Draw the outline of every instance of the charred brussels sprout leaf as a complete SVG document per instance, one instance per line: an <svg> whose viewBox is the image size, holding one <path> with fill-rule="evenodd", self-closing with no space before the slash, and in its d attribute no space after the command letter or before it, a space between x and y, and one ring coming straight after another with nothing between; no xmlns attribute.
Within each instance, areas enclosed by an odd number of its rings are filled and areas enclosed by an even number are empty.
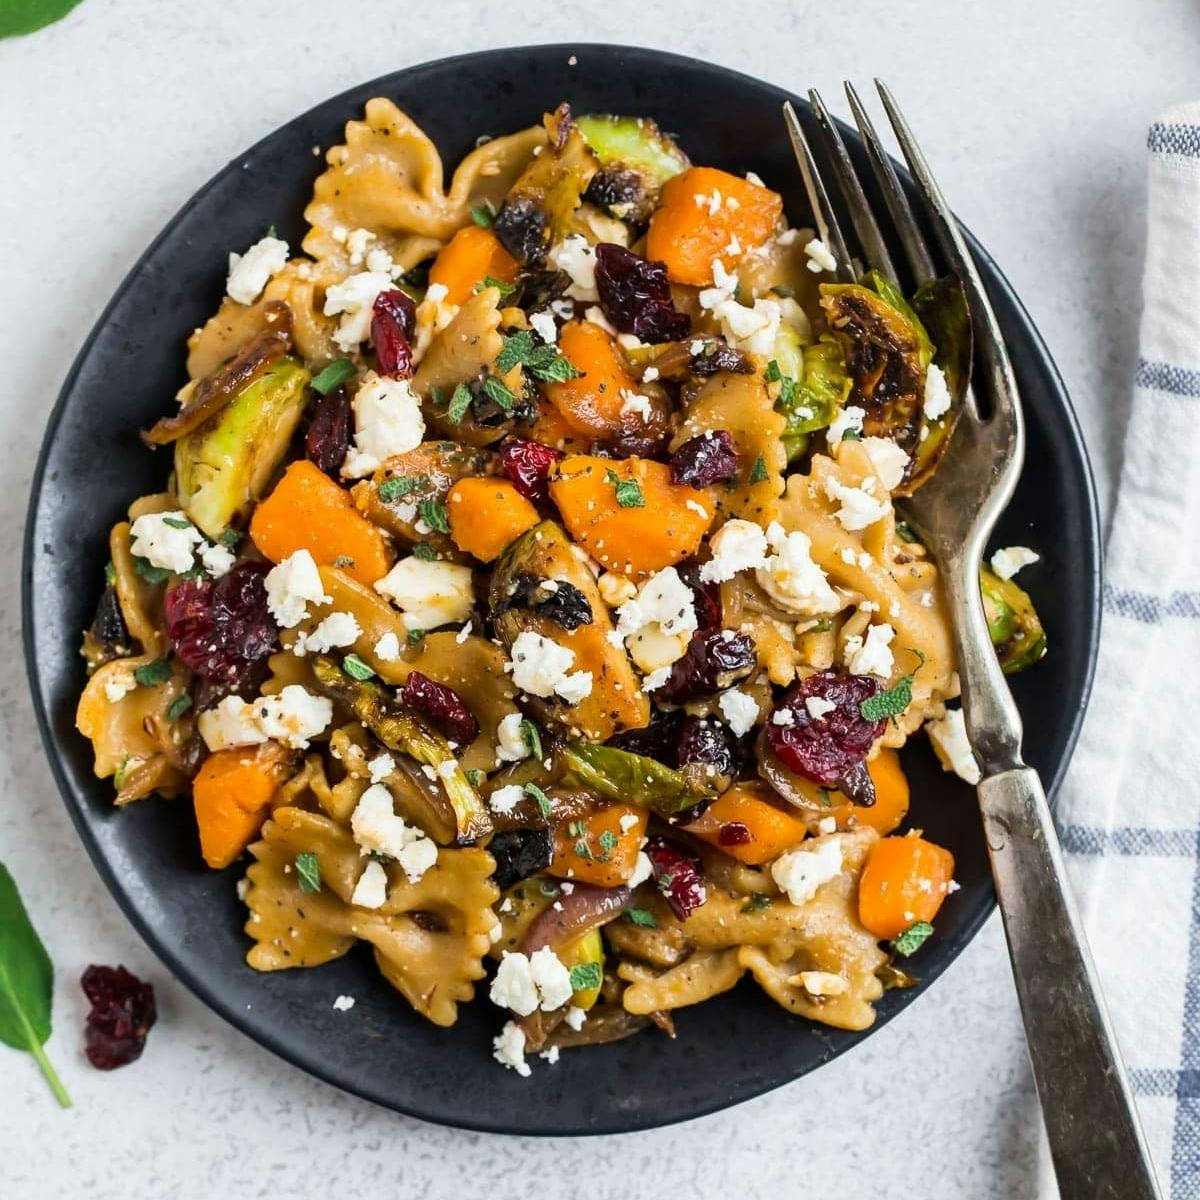
<svg viewBox="0 0 1200 1200"><path fill-rule="evenodd" d="M85 633L81 652L87 662L89 673L113 659L129 656L133 651L130 637L122 615L114 583L110 582L106 585L91 625Z"/></svg>
<svg viewBox="0 0 1200 1200"><path fill-rule="evenodd" d="M774 355L765 374L766 382L779 382L780 390L774 406L787 420L783 438L789 462L795 460L807 447L809 435L828 426L845 402L851 387L842 347L836 338L826 335L813 345L803 347L797 335L789 329L781 329L775 340Z"/></svg>
<svg viewBox="0 0 1200 1200"><path fill-rule="evenodd" d="M681 149L650 120L602 114L588 114L577 119L577 126L601 165L588 190L587 198L620 218L640 222L648 219L663 183L689 167L689 161Z"/></svg>
<svg viewBox="0 0 1200 1200"><path fill-rule="evenodd" d="M713 798L715 789L702 781L698 781L654 759L613 747L581 742L570 742L562 749L569 776L606 799L644 807L663 815L671 815Z"/></svg>
<svg viewBox="0 0 1200 1200"><path fill-rule="evenodd" d="M209 538L218 538L229 526L239 523L264 490L284 456L306 405L309 371L292 357L282 357L239 393L228 404L192 432L175 442L175 469L180 502L189 517Z"/></svg>
<svg viewBox="0 0 1200 1200"><path fill-rule="evenodd" d="M331 657L321 655L315 657L312 664L317 683L328 696L343 705L389 749L401 752L436 770L454 813L456 832L460 842L475 841L491 830L490 816L459 765L445 738L430 726L419 713L393 700L378 683L353 679L345 673Z"/></svg>
<svg viewBox="0 0 1200 1200"><path fill-rule="evenodd" d="M1012 674L1031 666L1046 653L1046 635L1028 594L1012 580L1003 580L985 565L981 570L981 590L990 636L1004 673Z"/></svg>

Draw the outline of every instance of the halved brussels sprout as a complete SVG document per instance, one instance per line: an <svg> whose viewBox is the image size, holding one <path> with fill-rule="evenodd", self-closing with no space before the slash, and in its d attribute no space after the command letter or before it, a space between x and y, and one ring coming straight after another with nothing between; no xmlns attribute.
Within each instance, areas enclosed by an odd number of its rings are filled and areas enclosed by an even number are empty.
<svg viewBox="0 0 1200 1200"><path fill-rule="evenodd" d="M1046 636L1030 597L1015 581L1002 579L986 565L981 568L981 593L990 636L1004 673L1011 674L1023 670L1038 661L1046 653Z"/></svg>
<svg viewBox="0 0 1200 1200"><path fill-rule="evenodd" d="M241 522L267 486L284 457L305 408L310 373L298 360L284 355L210 418L175 443L176 487L181 505L193 522L210 538L216 539L233 524Z"/></svg>
<svg viewBox="0 0 1200 1200"><path fill-rule="evenodd" d="M776 335L773 351L773 358L766 377L769 382L779 379L781 387L775 406L787 419L783 440L789 463L799 457L807 447L810 433L827 427L845 402L851 387L841 346L837 339L827 335L812 345L804 346L797 332L785 327Z"/></svg>
<svg viewBox="0 0 1200 1200"><path fill-rule="evenodd" d="M601 164L588 189L587 198L618 218L639 222L646 221L655 206L662 186L667 180L687 169L690 164L688 158L670 137L662 133L653 120L602 114L589 114L577 118L578 128Z"/></svg>
<svg viewBox="0 0 1200 1200"><path fill-rule="evenodd" d="M681 772L651 758L614 747L581 742L569 742L562 751L568 771L566 781L575 780L604 799L639 806L669 817L713 797L717 789L716 783Z"/></svg>

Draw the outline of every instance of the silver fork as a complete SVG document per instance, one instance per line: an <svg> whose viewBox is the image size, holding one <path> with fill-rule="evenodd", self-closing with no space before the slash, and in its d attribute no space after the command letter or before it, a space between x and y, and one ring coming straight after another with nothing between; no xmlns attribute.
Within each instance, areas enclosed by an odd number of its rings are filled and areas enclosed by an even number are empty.
<svg viewBox="0 0 1200 1200"><path fill-rule="evenodd" d="M845 84L848 100L904 258L918 285L936 277L938 259L963 284L970 313L975 349L973 384L989 403L985 413L971 388L947 451L933 477L908 501L905 512L939 565L952 618L967 731L983 776L977 790L996 890L1003 919L1034 1072L1062 1200L1158 1200L1160 1195L1078 914L1068 890L1059 846L1041 780L1021 759L1022 723L990 642L978 581L983 551L996 520L1012 495L1024 457L1024 428L1018 390L999 325L962 235L898 106L886 86L876 81L881 100L914 180L921 210L934 236L928 242L854 87ZM785 119L821 236L837 260L839 280L856 281L865 266L898 280L891 252L837 128L816 90L809 92L816 138L850 218L861 259L853 255L804 130L791 103L784 106Z"/></svg>

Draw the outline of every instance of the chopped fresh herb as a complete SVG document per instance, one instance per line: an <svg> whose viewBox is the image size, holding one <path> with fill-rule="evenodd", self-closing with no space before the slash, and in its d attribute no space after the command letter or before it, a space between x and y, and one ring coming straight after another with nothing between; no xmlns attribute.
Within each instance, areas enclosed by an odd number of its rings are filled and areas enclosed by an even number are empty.
<svg viewBox="0 0 1200 1200"><path fill-rule="evenodd" d="M123 756L114 773L113 779L115 787L119 790L122 788L131 760L131 755Z"/></svg>
<svg viewBox="0 0 1200 1200"><path fill-rule="evenodd" d="M422 629L411 629L407 631L406 638L408 645L412 646L416 646L423 640L426 635L426 631Z"/></svg>
<svg viewBox="0 0 1200 1200"><path fill-rule="evenodd" d="M470 209L471 216L476 225L486 228L492 225L495 215L495 208L490 201L484 200L482 204L474 206Z"/></svg>
<svg viewBox="0 0 1200 1200"><path fill-rule="evenodd" d="M647 928L658 928L658 921L654 914L647 910L639 908L627 908L623 915L626 920L635 925Z"/></svg>
<svg viewBox="0 0 1200 1200"><path fill-rule="evenodd" d="M333 566L340 568L353 568L355 564L355 560L352 556L340 555L333 560Z"/></svg>
<svg viewBox="0 0 1200 1200"><path fill-rule="evenodd" d="M760 453L755 460L748 476L747 482L751 485L764 482L769 478L764 455Z"/></svg>
<svg viewBox="0 0 1200 1200"><path fill-rule="evenodd" d="M148 582L156 584L164 581L172 574L168 569L155 566L146 559L140 556L133 556L134 569L139 576Z"/></svg>
<svg viewBox="0 0 1200 1200"><path fill-rule="evenodd" d="M400 475L386 479L378 485L378 493L383 502L389 502L403 498L416 490L423 490L429 483L428 477L423 475L415 476L408 476Z"/></svg>
<svg viewBox="0 0 1200 1200"><path fill-rule="evenodd" d="M516 396L501 379L494 376L488 376L484 381L482 386L485 394L504 412L511 412L516 403Z"/></svg>
<svg viewBox="0 0 1200 1200"><path fill-rule="evenodd" d="M447 408L447 418L455 424L461 422L470 407L472 396L466 385L460 382L455 387Z"/></svg>
<svg viewBox="0 0 1200 1200"><path fill-rule="evenodd" d="M343 670L354 679L361 681L365 681L374 677L375 673L373 669L356 654L350 653L343 658Z"/></svg>
<svg viewBox="0 0 1200 1200"><path fill-rule="evenodd" d="M781 298L795 298L796 294L796 290L792 287L775 285L769 289L773 294Z"/></svg>
<svg viewBox="0 0 1200 1200"><path fill-rule="evenodd" d="M907 930L891 943L894 950L906 958L916 952L934 932L932 924L922 921L913 924Z"/></svg>
<svg viewBox="0 0 1200 1200"><path fill-rule="evenodd" d="M551 802L542 789L533 783L526 783L524 786L524 792L538 803L539 808L543 815L548 815L551 810Z"/></svg>
<svg viewBox="0 0 1200 1200"><path fill-rule="evenodd" d="M314 852L306 851L297 854L295 860L295 866L301 891L307 893L318 892L322 885L319 861L318 855Z"/></svg>
<svg viewBox="0 0 1200 1200"><path fill-rule="evenodd" d="M763 375L765 382L775 382L779 381L784 377L776 359L771 359Z"/></svg>
<svg viewBox="0 0 1200 1200"><path fill-rule="evenodd" d="M579 837L584 833L586 828L583 822L579 820L571 820L567 826L567 831L570 836L575 837Z"/></svg>
<svg viewBox="0 0 1200 1200"><path fill-rule="evenodd" d="M168 516L163 516L163 524L175 529L182 530L186 530L192 527L191 523L185 519Z"/></svg>
<svg viewBox="0 0 1200 1200"><path fill-rule="evenodd" d="M413 556L423 561L435 561L440 557L434 548L423 542L414 544L412 551Z"/></svg>
<svg viewBox="0 0 1200 1200"><path fill-rule="evenodd" d="M155 686L164 682L172 676L171 668L167 658L160 658L137 668L133 673L134 678L139 685L146 686Z"/></svg>
<svg viewBox="0 0 1200 1200"><path fill-rule="evenodd" d="M861 432L853 428L848 428L843 432L841 440L862 441L862 436Z"/></svg>
<svg viewBox="0 0 1200 1200"><path fill-rule="evenodd" d="M534 378L543 382L562 383L574 378L580 377L582 373L566 358L549 346L543 346L535 352L536 358L525 365Z"/></svg>
<svg viewBox="0 0 1200 1200"><path fill-rule="evenodd" d="M820 801L823 807L832 807L832 800L831 795L828 789L819 786L817 790Z"/></svg>
<svg viewBox="0 0 1200 1200"><path fill-rule="evenodd" d="M920 544L920 539L909 523L902 520L896 522L895 531L898 538L907 543L912 544Z"/></svg>
<svg viewBox="0 0 1200 1200"><path fill-rule="evenodd" d="M757 912L767 907L771 904L771 897L763 893L753 893L746 900L742 906L741 912L747 914Z"/></svg>
<svg viewBox="0 0 1200 1200"><path fill-rule="evenodd" d="M861 716L868 721L876 721L897 716L906 710L912 699L912 686L916 670L899 679L894 686L862 701L859 706ZM921 652L914 649L920 660L919 669L926 659Z"/></svg>
<svg viewBox="0 0 1200 1200"><path fill-rule="evenodd" d="M513 293L516 290L515 285L491 276L486 276L474 287L474 292L477 293L487 288L496 288L500 293L502 299Z"/></svg>
<svg viewBox="0 0 1200 1200"><path fill-rule="evenodd" d="M520 724L520 733L522 738L533 756L540 760L543 756L543 752L540 733L536 724L528 719L523 719Z"/></svg>
<svg viewBox="0 0 1200 1200"><path fill-rule="evenodd" d="M472 787L478 787L486 778L486 773L481 770L472 768L464 771L465 776Z"/></svg>
<svg viewBox="0 0 1200 1200"><path fill-rule="evenodd" d="M570 980L573 991L585 991L594 989L600 986L602 979L602 969L599 962L586 962L570 967Z"/></svg>
<svg viewBox="0 0 1200 1200"><path fill-rule="evenodd" d="M450 530L447 511L445 505L439 501L432 499L424 499L419 502L418 509L419 517L430 529L440 533L448 534Z"/></svg>
<svg viewBox="0 0 1200 1200"><path fill-rule="evenodd" d="M619 506L625 508L640 508L645 506L645 498L639 481L635 479L621 479L613 469L607 469L605 476L605 481L614 487L616 500Z"/></svg>
<svg viewBox="0 0 1200 1200"><path fill-rule="evenodd" d="M593 861L595 857L585 837L576 841L574 845L574 852L578 857Z"/></svg>
<svg viewBox="0 0 1200 1200"><path fill-rule="evenodd" d="M241 531L229 528L223 531L219 536L217 540L228 549L235 549L241 541L243 534Z"/></svg>
<svg viewBox="0 0 1200 1200"><path fill-rule="evenodd" d="M180 576L181 579L192 581L198 581L206 578L206 572L202 565L197 563L183 572Z"/></svg>
<svg viewBox="0 0 1200 1200"><path fill-rule="evenodd" d="M611 858L612 851L615 849L618 843L618 837L610 830L603 830L598 837L598 844L604 855L605 859Z"/></svg>
<svg viewBox="0 0 1200 1200"><path fill-rule="evenodd" d="M501 351L496 360L496 369L503 373L507 372L517 365L522 365L534 378L544 382L564 382L581 374L553 345L535 340L533 332L526 330L521 330L506 337Z"/></svg>
<svg viewBox="0 0 1200 1200"><path fill-rule="evenodd" d="M533 333L527 330L522 330L504 337L502 348L495 361L496 369L502 373L506 373L519 364L524 363L532 352L535 343Z"/></svg>
<svg viewBox="0 0 1200 1200"><path fill-rule="evenodd" d="M354 374L355 368L352 362L347 359L339 359L332 362L313 378L310 385L312 389L323 395L338 387Z"/></svg>
<svg viewBox="0 0 1200 1200"><path fill-rule="evenodd" d="M558 884L548 879L539 880L539 889L542 895L549 897L555 897L559 895L561 890Z"/></svg>
<svg viewBox="0 0 1200 1200"><path fill-rule="evenodd" d="M174 699L169 706L166 713L168 720L175 721L192 707L193 701L190 694L184 693Z"/></svg>
<svg viewBox="0 0 1200 1200"><path fill-rule="evenodd" d="M114 565L110 559L106 564L104 569L106 584L111 585L115 584L116 578L116 571Z"/></svg>

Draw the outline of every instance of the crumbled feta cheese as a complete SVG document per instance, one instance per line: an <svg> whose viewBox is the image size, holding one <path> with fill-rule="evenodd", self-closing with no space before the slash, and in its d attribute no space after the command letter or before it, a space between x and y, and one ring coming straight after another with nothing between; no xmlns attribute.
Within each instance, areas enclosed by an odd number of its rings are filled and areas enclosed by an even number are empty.
<svg viewBox="0 0 1200 1200"><path fill-rule="evenodd" d="M622 401L619 415L623 417L634 415L641 417L643 421L648 422L653 419L654 413L653 405L650 396L622 388L620 394Z"/></svg>
<svg viewBox="0 0 1200 1200"><path fill-rule="evenodd" d="M948 710L943 718L926 722L925 727L935 751L945 770L952 771L969 784L977 784L981 778L981 773L968 739L962 709Z"/></svg>
<svg viewBox="0 0 1200 1200"><path fill-rule="evenodd" d="M520 690L536 696L547 698L556 694L572 703L577 703L591 693L592 674L588 672L567 673L575 660L575 652L532 631L524 631L518 635L512 646L510 667L514 683Z"/></svg>
<svg viewBox="0 0 1200 1200"><path fill-rule="evenodd" d="M1040 555L1032 549L1022 546L1011 546L995 550L990 561L993 571L1003 580L1010 580L1024 567L1040 561Z"/></svg>
<svg viewBox="0 0 1200 1200"><path fill-rule="evenodd" d="M426 431L419 399L413 391L409 380L386 378L369 371L356 393L353 402L356 426L355 443L341 469L344 478L360 478L373 474L388 458L405 453L420 445Z"/></svg>
<svg viewBox="0 0 1200 1200"><path fill-rule="evenodd" d="M759 708L757 702L749 695L734 687L722 693L718 702L719 708L735 736L741 737L753 728L759 716Z"/></svg>
<svg viewBox="0 0 1200 1200"><path fill-rule="evenodd" d="M778 522L771 522L766 531L766 541L773 552L756 571L756 579L767 594L785 610L804 615L813 615L837 612L843 602L829 584L826 574L811 556L811 541L808 535L799 530L786 532Z"/></svg>
<svg viewBox="0 0 1200 1200"><path fill-rule="evenodd" d="M231 252L229 258L226 291L230 298L241 305L251 305L256 302L272 276L282 270L287 262L289 251L288 243L276 237L266 236L248 248L242 256Z"/></svg>
<svg viewBox="0 0 1200 1200"><path fill-rule="evenodd" d="M863 428L866 415L865 409L852 405L843 408L836 414L827 429L827 438L830 449L835 453L848 432L861 434Z"/></svg>
<svg viewBox="0 0 1200 1200"><path fill-rule="evenodd" d="M526 1060L524 1051L526 1040L525 1031L514 1021L508 1021L499 1035L493 1039L493 1058L507 1068L515 1070L521 1077L526 1078L532 1074L531 1069Z"/></svg>
<svg viewBox="0 0 1200 1200"><path fill-rule="evenodd" d="M371 783L376 784L380 783L395 770L395 761L391 754L383 752L368 761L366 765Z"/></svg>
<svg viewBox="0 0 1200 1200"><path fill-rule="evenodd" d="M577 1006L570 1006L567 1011L564 1020L568 1027L577 1032L582 1029L587 1017L587 1011Z"/></svg>
<svg viewBox="0 0 1200 1200"><path fill-rule="evenodd" d="M388 880L386 871L380 863L374 860L369 860L358 880L351 897L351 904L373 910L380 907L386 902Z"/></svg>
<svg viewBox="0 0 1200 1200"><path fill-rule="evenodd" d="M552 269L565 272L571 280L565 294L573 300L596 302L599 298L595 280L595 251L584 236L577 234L568 234L563 240L550 248L546 260Z"/></svg>
<svg viewBox="0 0 1200 1200"><path fill-rule="evenodd" d="M601 596L607 606L615 608L632 599L637 593L637 586L627 577L614 572L604 572L597 581L597 586Z"/></svg>
<svg viewBox="0 0 1200 1200"><path fill-rule="evenodd" d="M519 711L506 715L498 724L496 733L497 759L499 763L520 761L530 755L531 750L522 732L523 716Z"/></svg>
<svg viewBox="0 0 1200 1200"><path fill-rule="evenodd" d="M792 904L801 905L812 899L819 887L838 876L842 872L843 855L840 837L830 836L811 848L806 844L777 858L771 866L771 875L775 882L788 896Z"/></svg>
<svg viewBox="0 0 1200 1200"><path fill-rule="evenodd" d="M872 468L885 489L893 492L903 480L909 463L909 457L906 451L889 439L871 436L862 439L862 446L866 451L871 462Z"/></svg>
<svg viewBox="0 0 1200 1200"><path fill-rule="evenodd" d="M646 675L642 681L642 689L648 693L658 689L665 685L672 673L672 667L668 665L657 669Z"/></svg>
<svg viewBox="0 0 1200 1200"><path fill-rule="evenodd" d="M789 727L794 725L795 721L794 715L789 708L780 708L773 712L771 718L772 724L782 727Z"/></svg>
<svg viewBox="0 0 1200 1200"><path fill-rule="evenodd" d="M814 237L803 247L806 258L807 269L815 274L823 272L834 273L837 269L837 260L830 249L823 240L818 237Z"/></svg>
<svg viewBox="0 0 1200 1200"><path fill-rule="evenodd" d="M401 654L399 639L396 633L389 632L382 635L374 645L373 652L378 659L383 662L393 662L398 660Z"/></svg>
<svg viewBox="0 0 1200 1200"><path fill-rule="evenodd" d="M435 629L448 624L459 624L469 616L474 603L471 567L439 560L429 561L410 556L398 561L388 573L374 584L375 590L389 599L402 610L408 627L424 630Z"/></svg>
<svg viewBox="0 0 1200 1200"><path fill-rule="evenodd" d="M869 625L865 639L856 634L846 639L845 658L848 670L855 675L874 675L886 679L890 678L894 668L894 657L889 645L895 637L895 631L891 625L886 623Z"/></svg>
<svg viewBox="0 0 1200 1200"><path fill-rule="evenodd" d="M490 988L489 997L496 1006L507 1008L520 1016L527 1016L540 1007L542 1011L553 1011L569 1001L573 993L569 971L550 947L543 947L528 956L520 952L505 951Z"/></svg>
<svg viewBox="0 0 1200 1200"><path fill-rule="evenodd" d="M383 783L375 783L365 790L351 816L351 829L354 839L363 853L376 852L397 860L411 882L417 882L436 861L438 848L420 829L409 825L394 810L392 794Z"/></svg>
<svg viewBox="0 0 1200 1200"><path fill-rule="evenodd" d="M245 901L250 889L250 882L248 878L244 877L237 881L235 888L238 899L243 902Z"/></svg>
<svg viewBox="0 0 1200 1200"><path fill-rule="evenodd" d="M348 1011L353 1008L356 1002L354 996L344 995L340 995L335 998L332 1007L336 1010L342 1012Z"/></svg>
<svg viewBox="0 0 1200 1200"><path fill-rule="evenodd" d="M640 819L638 815L634 813L626 813L620 818L618 823L622 833L627 833L638 824Z"/></svg>
<svg viewBox="0 0 1200 1200"><path fill-rule="evenodd" d="M531 327L545 343L554 345L557 341L557 326L553 314L547 310L529 314L529 323Z"/></svg>
<svg viewBox="0 0 1200 1200"><path fill-rule="evenodd" d="M344 243L349 256L350 265L357 266L363 262L369 243L375 239L374 233L364 228L356 228L348 233Z"/></svg>
<svg viewBox="0 0 1200 1200"><path fill-rule="evenodd" d="M310 552L306 548L296 551L272 568L265 577L268 609L279 624L286 629L294 627L307 617L307 603L323 604L331 602L331 597L325 594L317 566Z"/></svg>
<svg viewBox="0 0 1200 1200"><path fill-rule="evenodd" d="M701 504L693 499L690 498L685 501L685 508L695 513L702 519L706 521L710 519L710 515L707 509Z"/></svg>
<svg viewBox="0 0 1200 1200"><path fill-rule="evenodd" d="M755 299L751 307L741 304L735 298L738 281L737 276L727 271L719 258L712 261L714 285L699 292L698 301L702 308L708 310L719 323L726 340L739 349L764 356L771 354L782 319L782 310L777 300Z"/></svg>
<svg viewBox="0 0 1200 1200"><path fill-rule="evenodd" d="M707 209L709 215L716 215L720 210L723 200L721 192L715 186L709 194L697 193L693 194L693 201L699 209Z"/></svg>
<svg viewBox="0 0 1200 1200"><path fill-rule="evenodd" d="M677 661L684 653L697 624L693 593L673 566L658 572L643 584L635 597L624 602L618 610L617 632L625 639L630 655L643 673L652 673Z"/></svg>
<svg viewBox="0 0 1200 1200"><path fill-rule="evenodd" d="M725 522L710 541L712 559L701 567L700 578L706 582L723 582L732 578L742 570L765 567L768 545L765 533L760 526L750 521L737 518Z"/></svg>
<svg viewBox="0 0 1200 1200"><path fill-rule="evenodd" d="M642 382L647 383L652 382L658 379L660 375L659 369L652 365L645 368L642 375Z"/></svg>
<svg viewBox="0 0 1200 1200"><path fill-rule="evenodd" d="M126 695L135 689L138 684L129 673L110 673L110 677L105 681L104 692L107 700L114 704L119 702Z"/></svg>
<svg viewBox="0 0 1200 1200"><path fill-rule="evenodd" d="M560 1049L558 1045L553 1045L548 1048L540 1052L539 1057L551 1065L555 1064L559 1061L560 1055Z"/></svg>
<svg viewBox="0 0 1200 1200"><path fill-rule="evenodd" d="M216 544L209 544L202 547L199 552L199 558L206 572L213 578L219 578L227 574L236 562L236 557L229 549L222 545Z"/></svg>
<svg viewBox="0 0 1200 1200"><path fill-rule="evenodd" d="M937 420L948 412L952 405L952 398L944 374L936 364L931 363L927 369L924 388L923 415L929 421Z"/></svg>
<svg viewBox="0 0 1200 1200"><path fill-rule="evenodd" d="M380 292L390 290L394 284L389 273L378 271L366 271L350 275L340 283L329 286L326 291L323 312L327 316L341 315L339 326L332 337L343 353L352 353L369 335L374 303Z"/></svg>
<svg viewBox="0 0 1200 1200"><path fill-rule="evenodd" d="M398 271L390 253L384 247L377 247L368 251L365 261L368 271L388 274L393 277Z"/></svg>
<svg viewBox="0 0 1200 1200"><path fill-rule="evenodd" d="M818 696L810 696L805 698L805 707L811 718L815 720L823 720L826 715L837 708L837 703Z"/></svg>
<svg viewBox="0 0 1200 1200"><path fill-rule="evenodd" d="M512 812L515 807L523 798L525 793L523 787L518 784L510 784L498 788L491 793L488 801L490 809L499 815L506 815Z"/></svg>
<svg viewBox="0 0 1200 1200"><path fill-rule="evenodd" d="M180 510L140 515L130 526L132 555L144 558L153 566L180 574L192 569L194 548L204 543L204 537Z"/></svg>
<svg viewBox="0 0 1200 1200"><path fill-rule="evenodd" d="M854 487L843 484L831 475L825 479L825 491L830 500L839 502L840 506L835 514L838 520L847 531L856 531L864 529L885 517L889 508L888 502L874 497L866 487ZM874 482L869 478L863 484Z"/></svg>
<svg viewBox="0 0 1200 1200"><path fill-rule="evenodd" d="M811 995L819 997L824 996L836 996L844 994L847 990L849 985L846 979L840 975L821 971L801 971L790 982L796 982Z"/></svg>
<svg viewBox="0 0 1200 1200"><path fill-rule="evenodd" d="M542 947L529 956L532 977L540 999L540 1007L542 1011L550 1012L560 1008L570 1000L573 994L569 970L550 947Z"/></svg>
<svg viewBox="0 0 1200 1200"><path fill-rule="evenodd" d="M644 851L639 850L635 862L633 870L625 886L634 888L651 878L654 872L652 861Z"/></svg>
<svg viewBox="0 0 1200 1200"><path fill-rule="evenodd" d="M585 320L601 329L611 337L617 337L618 331L609 320L603 310L597 305L592 305L585 310L584 315Z"/></svg>
<svg viewBox="0 0 1200 1200"><path fill-rule="evenodd" d="M350 646L361 636L362 631L354 617L347 612L333 612L328 615L308 634L298 639L295 648L298 652L324 654L332 649Z"/></svg>
<svg viewBox="0 0 1200 1200"><path fill-rule="evenodd" d="M822 834L831 834L837 832L837 819L832 816L827 816L820 819L817 824L818 832Z"/></svg>
<svg viewBox="0 0 1200 1200"><path fill-rule="evenodd" d="M277 695L261 696L249 703L236 696L225 697L216 707L202 712L198 719L198 728L209 750L256 745L272 739L295 749L306 749L310 739L325 731L333 717L332 702L326 698L314 695L299 684L285 686Z"/></svg>

